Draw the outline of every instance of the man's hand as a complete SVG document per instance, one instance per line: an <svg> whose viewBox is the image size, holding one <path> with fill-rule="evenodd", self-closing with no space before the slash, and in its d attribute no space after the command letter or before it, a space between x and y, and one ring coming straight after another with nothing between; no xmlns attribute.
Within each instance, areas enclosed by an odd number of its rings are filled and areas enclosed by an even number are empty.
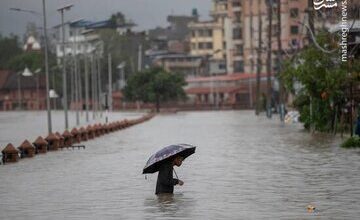
<svg viewBox="0 0 360 220"><path fill-rule="evenodd" d="M183 181L179 180L178 181L178 185L182 186L184 183Z"/></svg>

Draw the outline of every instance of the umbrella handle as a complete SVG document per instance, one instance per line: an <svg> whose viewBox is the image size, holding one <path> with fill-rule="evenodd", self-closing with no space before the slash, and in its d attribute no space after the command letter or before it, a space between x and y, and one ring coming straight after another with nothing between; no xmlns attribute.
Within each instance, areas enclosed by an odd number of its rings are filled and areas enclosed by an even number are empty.
<svg viewBox="0 0 360 220"><path fill-rule="evenodd" d="M177 178L178 179L179 179L176 172L174 168L173 169L173 170L175 174L175 175Z"/></svg>

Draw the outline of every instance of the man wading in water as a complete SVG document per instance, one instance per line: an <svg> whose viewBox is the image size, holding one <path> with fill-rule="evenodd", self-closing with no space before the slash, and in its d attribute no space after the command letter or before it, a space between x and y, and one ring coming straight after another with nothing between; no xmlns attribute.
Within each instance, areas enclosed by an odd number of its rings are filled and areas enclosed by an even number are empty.
<svg viewBox="0 0 360 220"><path fill-rule="evenodd" d="M184 182L178 179L173 178L173 166L175 166L180 167L184 158L180 156L178 156L174 159L164 163L160 165L157 181L155 194L161 194L165 193L172 194L174 190L174 185L178 185L183 186Z"/></svg>

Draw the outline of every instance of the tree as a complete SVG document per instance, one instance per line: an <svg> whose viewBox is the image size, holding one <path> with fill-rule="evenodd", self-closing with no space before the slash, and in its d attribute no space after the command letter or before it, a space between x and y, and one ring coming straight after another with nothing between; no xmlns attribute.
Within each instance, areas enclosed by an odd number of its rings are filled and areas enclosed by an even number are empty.
<svg viewBox="0 0 360 220"><path fill-rule="evenodd" d="M9 60L18 55L22 53L22 50L19 43L18 38L17 36L3 37L0 34L0 52L1 50L0 57L0 69L5 69L9 66L8 65Z"/></svg>
<svg viewBox="0 0 360 220"><path fill-rule="evenodd" d="M142 101L147 103L150 102L156 104L156 111L159 112L161 103L171 101L183 100L187 97L182 87L186 85L183 75L167 72L161 68L153 68L131 75L124 90L124 94L126 99L130 101Z"/></svg>
<svg viewBox="0 0 360 220"><path fill-rule="evenodd" d="M114 27L121 26L119 25L123 25L127 22L126 21L124 14L122 12L118 12L116 13L111 15L110 20L111 25Z"/></svg>
<svg viewBox="0 0 360 220"><path fill-rule="evenodd" d="M126 78L138 71L137 70L137 65L139 56L139 45L142 45L142 50L145 51L149 48L149 44L146 38L145 32L139 33L134 33L129 31L120 35L115 28L128 22L124 14L120 12L118 12L111 15L109 19L111 24L111 28L103 29L99 29L98 32L101 42L103 42L104 55L107 57L110 53L112 58L112 78L116 81L119 76L117 66L121 63L125 63L125 66L123 70ZM102 72L108 72L107 58L102 61ZM103 78L101 82L105 82L107 78ZM104 77L105 75L101 76Z"/></svg>
<svg viewBox="0 0 360 220"><path fill-rule="evenodd" d="M18 55L11 58L8 63L8 67L9 69L17 72L17 71L21 71L25 69L26 67L30 69L32 71L36 71L34 70L43 68L44 64L43 60L43 56L41 53L37 52L25 52L23 53Z"/></svg>
<svg viewBox="0 0 360 220"><path fill-rule="evenodd" d="M352 79L348 73L355 71L358 67L354 65L350 67L345 63L341 62L339 53L326 53L311 45L303 50L296 58L289 61L285 64L285 68L281 75L281 79L285 82L285 86L288 91L296 95L293 105L300 111L300 119L304 124L305 128L310 129L311 127L319 131L336 132L337 122L339 118L343 116L342 111L346 106L349 101L346 92ZM321 47L333 50L337 48L338 44L332 40L330 33L322 32L317 37L317 41ZM296 90L294 87L294 81L302 86Z"/></svg>

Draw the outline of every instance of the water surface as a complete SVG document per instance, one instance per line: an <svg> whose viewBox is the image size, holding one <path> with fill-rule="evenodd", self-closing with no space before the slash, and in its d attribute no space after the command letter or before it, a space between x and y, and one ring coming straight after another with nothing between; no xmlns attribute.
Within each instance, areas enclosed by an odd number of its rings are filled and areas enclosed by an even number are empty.
<svg viewBox="0 0 360 220"><path fill-rule="evenodd" d="M177 114L160 115L145 123L86 142L86 150L66 150L39 155L32 159L25 159L15 164L0 166L0 219L357 219L360 214L360 179L359 175L360 161L360 154L358 150L346 150L338 147L341 139L326 135L310 135L302 130L301 125L282 125L277 119L269 120L263 117L256 118L251 111L228 111L224 112L181 112ZM150 155L160 148L173 143L189 143L198 146L195 154L185 160L182 166L176 169L178 175L185 183L183 187L176 186L174 196L158 197L154 195L157 174L147 175L147 179L140 173ZM32 127L34 113L22 113L24 127ZM131 113L113 115L118 118L138 117L141 113ZM0 140L12 140L6 133L1 122ZM305 211L308 204L316 205L318 211L310 214ZM0 113L0 120L13 120L4 113Z"/></svg>

